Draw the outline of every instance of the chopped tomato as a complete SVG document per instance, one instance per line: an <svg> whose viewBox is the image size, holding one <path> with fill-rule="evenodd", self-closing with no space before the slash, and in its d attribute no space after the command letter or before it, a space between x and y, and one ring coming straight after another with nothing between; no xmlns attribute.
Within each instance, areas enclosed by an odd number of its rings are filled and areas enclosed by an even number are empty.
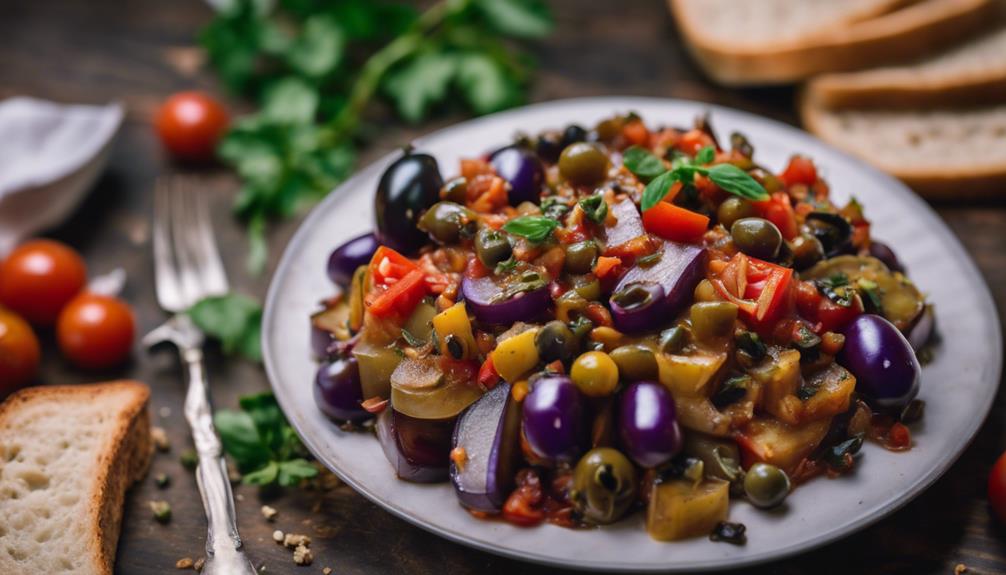
<svg viewBox="0 0 1006 575"><path fill-rule="evenodd" d="M707 229L710 219L706 216L666 202L660 202L644 212L642 217L644 228L648 231L668 240L683 242L696 242L700 240Z"/></svg>
<svg viewBox="0 0 1006 575"><path fill-rule="evenodd" d="M797 155L792 157L788 165L779 177L786 186L790 186L796 184L812 185L817 181L818 177L815 165L812 160L806 157Z"/></svg>
<svg viewBox="0 0 1006 575"><path fill-rule="evenodd" d="M381 246L376 251L370 262L370 269L374 284L388 284L402 278L410 272L419 269L418 265L396 251L385 246Z"/></svg>
<svg viewBox="0 0 1006 575"><path fill-rule="evenodd" d="M616 272L618 267L621 265L621 260L616 257L602 256L598 257L593 272L599 278L604 278Z"/></svg>
<svg viewBox="0 0 1006 575"><path fill-rule="evenodd" d="M498 384L501 378L494 365L491 354L490 356L489 354L479 370L477 382L485 389L492 389Z"/></svg>
<svg viewBox="0 0 1006 575"><path fill-rule="evenodd" d="M470 180L479 175L495 173L490 163L482 159L462 159L460 163L460 171L462 176Z"/></svg>
<svg viewBox="0 0 1006 575"><path fill-rule="evenodd" d="M812 282L798 282L796 299L798 311L803 318L817 325L818 333L839 331L864 312L863 302L858 294L854 294L849 306L843 306L830 300L822 294Z"/></svg>
<svg viewBox="0 0 1006 575"><path fill-rule="evenodd" d="M538 474L532 469L522 469L517 474L516 479L517 487L508 498L503 507L502 512L503 518L509 522L521 526L533 526L541 523L545 518L544 512L541 508L544 499L544 495Z"/></svg>
<svg viewBox="0 0 1006 575"><path fill-rule="evenodd" d="M693 129L682 135L675 145L677 149L692 156L696 155L701 149L710 146L715 147L714 141L709 134L697 129Z"/></svg>
<svg viewBox="0 0 1006 575"><path fill-rule="evenodd" d="M396 312L403 316L409 315L422 298L426 295L427 291L423 273L419 269L408 272L405 276L391 284L383 291L379 291L375 297L369 299L367 311L376 316L383 317Z"/></svg>
<svg viewBox="0 0 1006 575"><path fill-rule="evenodd" d="M492 212L509 204L506 182L500 177L489 174L482 174L471 179L467 189L467 205L473 210L480 213Z"/></svg>
<svg viewBox="0 0 1006 575"><path fill-rule="evenodd" d="M769 200L753 203L761 216L776 225L785 239L791 240L797 236L798 232L798 228L793 208L788 195L782 192L776 192Z"/></svg>
<svg viewBox="0 0 1006 575"><path fill-rule="evenodd" d="M654 240L648 235L642 235L638 237L622 243L616 246L607 248L604 253L605 256L616 257L629 262L653 253L660 247L660 243Z"/></svg>
<svg viewBox="0 0 1006 575"><path fill-rule="evenodd" d="M718 292L728 300L736 304L749 319L765 327L780 318L783 311L790 307L792 296L791 283L793 270L738 253L727 264L717 271L712 271L711 282Z"/></svg>
<svg viewBox="0 0 1006 575"><path fill-rule="evenodd" d="M644 123L638 120L634 120L625 124L622 131L623 136L629 144L640 146L646 146L649 142L649 132Z"/></svg>

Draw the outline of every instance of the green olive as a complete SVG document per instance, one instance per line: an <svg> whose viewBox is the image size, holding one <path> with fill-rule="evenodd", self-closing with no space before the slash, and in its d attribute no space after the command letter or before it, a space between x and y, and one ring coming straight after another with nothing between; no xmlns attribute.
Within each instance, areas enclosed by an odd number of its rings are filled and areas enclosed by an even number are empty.
<svg viewBox="0 0 1006 575"><path fill-rule="evenodd" d="M592 397L604 397L612 394L618 384L619 372L618 367L609 355L601 351L590 351L579 356L574 362L570 371L570 377L579 390L586 395Z"/></svg>
<svg viewBox="0 0 1006 575"><path fill-rule="evenodd" d="M467 197L467 189L468 183L466 177L460 176L446 182L441 193L441 197L446 200L462 205L466 203Z"/></svg>
<svg viewBox="0 0 1006 575"><path fill-rule="evenodd" d="M595 127L595 132L598 139L603 141L612 140L621 134L624 121L621 117L614 117L600 121Z"/></svg>
<svg viewBox="0 0 1006 575"><path fill-rule="evenodd" d="M596 184L602 181L606 176L609 164L608 156L598 145L585 142L577 142L566 147L561 154L558 163L560 175L566 180L574 184L587 186Z"/></svg>
<svg viewBox="0 0 1006 575"><path fill-rule="evenodd" d="M577 274L585 274L589 272L593 269L594 263L599 254L599 250L597 244L591 240L585 241L573 244L567 246L564 266L567 272Z"/></svg>
<svg viewBox="0 0 1006 575"><path fill-rule="evenodd" d="M719 438L696 432L686 433L683 451L686 455L697 458L703 462L704 474L708 477L721 479L732 482L737 481L744 476L740 466L740 459L739 450L736 443L732 440Z"/></svg>
<svg viewBox="0 0 1006 575"><path fill-rule="evenodd" d="M738 314L738 308L735 304L723 301L717 302L702 302L691 305L690 316L693 333L698 340L707 343L733 335L735 322Z"/></svg>
<svg viewBox="0 0 1006 575"><path fill-rule="evenodd" d="M751 503L760 508L772 508L782 503L789 493L791 486L790 480L786 473L777 467L769 464L761 463L756 463L750 467L745 476L744 483L744 491Z"/></svg>
<svg viewBox="0 0 1006 575"><path fill-rule="evenodd" d="M618 520L625 514L636 500L637 488L637 475L634 466L622 453L615 449L604 447L600 447L587 452L576 465L573 474L573 488L571 494L574 506L587 521L598 524L608 524Z"/></svg>
<svg viewBox="0 0 1006 575"><path fill-rule="evenodd" d="M611 351L610 356L615 363L622 378L629 381L636 381L654 379L658 376L658 368L656 358L652 350L644 345L638 344L631 344L621 346Z"/></svg>
<svg viewBox="0 0 1006 575"><path fill-rule="evenodd" d="M497 264L510 258L512 252L512 248L505 233L487 227L479 230L476 235L474 243L476 254L481 263L492 270Z"/></svg>
<svg viewBox="0 0 1006 575"><path fill-rule="evenodd" d="M825 258L825 254L823 246L817 238L808 234L802 234L793 240L791 247L793 258L793 265L798 270L808 269Z"/></svg>
<svg viewBox="0 0 1006 575"><path fill-rule="evenodd" d="M659 342L661 352L668 354L677 354L689 343L689 333L683 326L676 326L668 329L661 332Z"/></svg>
<svg viewBox="0 0 1006 575"><path fill-rule="evenodd" d="M757 216L757 212L754 206L750 201L737 197L730 197L721 203L717 211L717 218L719 223L723 225L726 229L730 229L734 222L740 219Z"/></svg>
<svg viewBox="0 0 1006 575"><path fill-rule="evenodd" d="M771 222L762 218L751 217L739 219L733 223L730 230L734 243L739 250L750 256L766 260L772 260L778 255L782 244L782 235L778 228Z"/></svg>
<svg viewBox="0 0 1006 575"><path fill-rule="evenodd" d="M547 363L557 360L565 362L571 359L576 354L578 347L578 339L566 324L557 320L553 320L544 325L535 336L534 343L540 359Z"/></svg>
<svg viewBox="0 0 1006 575"><path fill-rule="evenodd" d="M463 237L470 237L476 227L476 219L474 213L457 203L446 201L442 201L433 205L419 220L418 227L427 232L436 240L445 244L456 243Z"/></svg>
<svg viewBox="0 0 1006 575"><path fill-rule="evenodd" d="M591 301L595 301L600 300L602 294L600 282L592 273L587 275L577 276L572 277L573 290L586 300Z"/></svg>

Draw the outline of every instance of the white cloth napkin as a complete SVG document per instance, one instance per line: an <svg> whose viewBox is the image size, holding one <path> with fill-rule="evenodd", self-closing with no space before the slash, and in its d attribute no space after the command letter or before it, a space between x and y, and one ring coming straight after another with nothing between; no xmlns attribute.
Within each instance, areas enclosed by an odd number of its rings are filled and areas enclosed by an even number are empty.
<svg viewBox="0 0 1006 575"><path fill-rule="evenodd" d="M64 105L26 97L15 97L0 102L0 258L4 257L22 238L59 223L75 209L101 172L107 160L109 147L124 117L123 107L118 103L104 106Z"/></svg>

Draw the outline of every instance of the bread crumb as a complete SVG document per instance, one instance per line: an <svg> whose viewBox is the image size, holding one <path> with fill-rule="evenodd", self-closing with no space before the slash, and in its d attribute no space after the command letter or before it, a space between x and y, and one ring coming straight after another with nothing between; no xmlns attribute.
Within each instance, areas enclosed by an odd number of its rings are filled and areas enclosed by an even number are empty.
<svg viewBox="0 0 1006 575"><path fill-rule="evenodd" d="M170 418L172 412L170 407L164 406L159 409L159 415L160 417L165 419Z"/></svg>
<svg viewBox="0 0 1006 575"><path fill-rule="evenodd" d="M244 497L243 494L239 493L235 494L235 499L238 501L244 501Z"/></svg>
<svg viewBox="0 0 1006 575"><path fill-rule="evenodd" d="M967 572L968 569L966 565L962 563L958 563L955 567L954 570L954 575L961 575L966 572Z"/></svg>
<svg viewBox="0 0 1006 575"><path fill-rule="evenodd" d="M175 563L175 568L181 570L187 569L191 569L194 565L194 563L192 559L188 557L180 559Z"/></svg>
<svg viewBox="0 0 1006 575"><path fill-rule="evenodd" d="M170 484L170 477L163 473L159 473L154 478L156 486L160 489L167 488Z"/></svg>
<svg viewBox="0 0 1006 575"><path fill-rule="evenodd" d="M330 567L325 567L324 569L323 567L322 574L325 575L330 575L334 572L333 571Z"/></svg>
<svg viewBox="0 0 1006 575"><path fill-rule="evenodd" d="M267 521L273 521L278 513L276 509L268 505L263 505L261 508L261 512L264 517Z"/></svg>
<svg viewBox="0 0 1006 575"><path fill-rule="evenodd" d="M155 520L163 524L169 522L171 518L171 508L169 503L165 501L150 501L149 504L151 510L154 516Z"/></svg>
<svg viewBox="0 0 1006 575"><path fill-rule="evenodd" d="M310 546L311 542L310 537L302 534L297 534L287 533L284 538L283 545L289 548L295 548L299 546Z"/></svg>
<svg viewBox="0 0 1006 575"><path fill-rule="evenodd" d="M282 530L275 530L272 535L273 540L278 543L282 544L284 541L285 536Z"/></svg>
<svg viewBox="0 0 1006 575"><path fill-rule="evenodd" d="M194 570L198 572L201 572L204 566L205 562L205 558L201 557L195 561L195 562L193 566Z"/></svg>
<svg viewBox="0 0 1006 575"><path fill-rule="evenodd" d="M155 426L151 428L150 432L151 440L158 451L162 452L166 452L170 450L170 443L166 432L164 428Z"/></svg>
<svg viewBox="0 0 1006 575"><path fill-rule="evenodd" d="M293 556L294 563L303 566L310 565L313 560L313 556L309 548L304 545L298 545L294 551Z"/></svg>
<svg viewBox="0 0 1006 575"><path fill-rule="evenodd" d="M198 456L195 451L191 449L187 449L181 453L179 458L180 462L184 468L190 471L194 471L198 465Z"/></svg>

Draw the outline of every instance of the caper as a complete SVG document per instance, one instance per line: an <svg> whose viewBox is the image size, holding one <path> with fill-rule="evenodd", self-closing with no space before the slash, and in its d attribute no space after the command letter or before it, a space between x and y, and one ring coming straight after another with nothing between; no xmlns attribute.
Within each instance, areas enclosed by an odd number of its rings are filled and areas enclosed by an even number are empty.
<svg viewBox="0 0 1006 575"><path fill-rule="evenodd" d="M612 394L617 386L619 374L617 365L608 354L601 351L591 351L581 355L574 361L570 373L571 378L581 392L588 396L595 397L604 397Z"/></svg>
<svg viewBox="0 0 1006 575"><path fill-rule="evenodd" d="M534 343L540 359L546 363L558 360L565 362L571 359L577 351L578 345L578 339L566 324L557 320L553 320L544 325L535 336Z"/></svg>
<svg viewBox="0 0 1006 575"><path fill-rule="evenodd" d="M692 330L697 339L703 342L711 342L732 335L738 312L738 306L729 302L722 301L718 302L702 302L691 305L690 314Z"/></svg>
<svg viewBox="0 0 1006 575"><path fill-rule="evenodd" d="M782 235L778 228L771 222L762 218L750 217L736 220L732 225L730 230L734 243L739 250L750 256L771 261L777 256L782 244Z"/></svg>
<svg viewBox="0 0 1006 575"><path fill-rule="evenodd" d="M583 142L579 142L570 145L564 149L560 156L558 164L560 175L566 180L574 184L587 186L596 184L603 180L607 173L609 162L608 157L599 145Z"/></svg>
<svg viewBox="0 0 1006 575"><path fill-rule="evenodd" d="M723 225L726 229L730 229L734 222L740 219L757 216L757 212L753 204L747 200L737 197L730 197L721 203L717 210L717 218L719 223Z"/></svg>
<svg viewBox="0 0 1006 575"><path fill-rule="evenodd" d="M600 447L587 452L576 465L573 474L573 488L571 495L574 506L587 521L599 524L608 524L622 518L636 500L637 486L637 476L634 466L622 453L615 449L604 447Z"/></svg>
<svg viewBox="0 0 1006 575"><path fill-rule="evenodd" d="M445 200L464 205L467 199L467 189L468 183L466 177L460 176L447 182L444 186L441 192L441 197Z"/></svg>
<svg viewBox="0 0 1006 575"><path fill-rule="evenodd" d="M798 270L808 269L823 259L825 255L823 246L817 238L808 234L801 234L792 241L791 248L793 259L793 265Z"/></svg>
<svg viewBox="0 0 1006 575"><path fill-rule="evenodd" d="M588 240L573 244L567 246L564 266L567 272L577 274L586 274L592 270L599 251L597 244L591 240Z"/></svg>
<svg viewBox="0 0 1006 575"><path fill-rule="evenodd" d="M512 252L512 248L505 233L487 227L479 230L476 235L474 243L476 254L481 263L492 270L499 263L510 258Z"/></svg>
<svg viewBox="0 0 1006 575"><path fill-rule="evenodd" d="M652 350L642 344L630 344L621 346L611 351L610 356L617 366L620 375L624 380L635 381L653 379L657 377L658 369L656 358Z"/></svg>
<svg viewBox="0 0 1006 575"><path fill-rule="evenodd" d="M587 275L573 277L573 290L586 300L591 301L595 301L600 300L602 294L600 282L592 273Z"/></svg>
<svg viewBox="0 0 1006 575"><path fill-rule="evenodd" d="M442 201L433 205L421 218L418 223L419 228L427 232L436 240L445 244L455 243L463 237L470 237L477 225L475 215L465 207L451 201Z"/></svg>
<svg viewBox="0 0 1006 575"><path fill-rule="evenodd" d="M767 509L781 504L789 493L791 485L788 475L776 466L764 463L755 463L747 471L744 481L744 490L750 502L758 507Z"/></svg>
<svg viewBox="0 0 1006 575"><path fill-rule="evenodd" d="M659 343L661 352L669 354L674 354L678 353L688 344L689 334L685 328L680 326L676 326L668 329L661 332Z"/></svg>

